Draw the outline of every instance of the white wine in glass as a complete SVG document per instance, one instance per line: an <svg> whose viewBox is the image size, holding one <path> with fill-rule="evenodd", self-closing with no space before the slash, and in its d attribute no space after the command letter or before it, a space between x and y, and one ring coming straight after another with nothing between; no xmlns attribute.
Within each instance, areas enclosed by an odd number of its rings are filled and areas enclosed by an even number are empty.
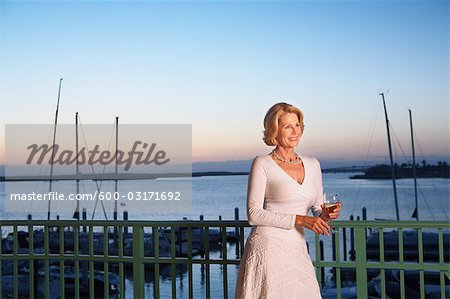
<svg viewBox="0 0 450 299"><path fill-rule="evenodd" d="M332 213L338 206L340 202L340 197L338 193L324 193L324 206L328 213ZM335 228L332 227L332 220L330 220L330 224L331 228L330 232L332 233L336 233L337 232Z"/></svg>

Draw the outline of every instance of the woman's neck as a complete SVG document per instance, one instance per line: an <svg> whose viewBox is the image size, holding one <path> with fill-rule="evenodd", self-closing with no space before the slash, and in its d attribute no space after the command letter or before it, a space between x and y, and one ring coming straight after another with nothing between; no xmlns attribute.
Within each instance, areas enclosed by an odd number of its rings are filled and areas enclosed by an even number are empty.
<svg viewBox="0 0 450 299"><path fill-rule="evenodd" d="M296 159L297 156L294 150L294 148L286 148L281 146L277 146L274 150L275 152L283 158L287 160L292 160Z"/></svg>

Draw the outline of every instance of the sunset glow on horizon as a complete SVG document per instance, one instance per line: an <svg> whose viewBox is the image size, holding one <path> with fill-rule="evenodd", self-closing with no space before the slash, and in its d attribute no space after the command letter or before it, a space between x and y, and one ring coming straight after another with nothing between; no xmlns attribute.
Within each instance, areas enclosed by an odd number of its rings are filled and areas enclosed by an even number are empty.
<svg viewBox="0 0 450 299"><path fill-rule="evenodd" d="M437 1L405 1L321 2L299 1L277 2L146 2L20 2L4 1L0 5L1 124L48 124L54 121L59 78L63 79L58 123L73 124L75 112L79 112L82 124L113 124L115 116L120 116L120 124L192 124L192 162L246 160L271 151L262 141L263 118L270 106L283 100L298 107L304 112L306 129L298 148L299 153L329 160L369 160L388 155L385 124L380 92L385 92L396 156L411 156L408 109L412 110L418 156L449 160L450 154L449 120L449 2ZM5 133L0 132L0 164L5 164Z"/></svg>

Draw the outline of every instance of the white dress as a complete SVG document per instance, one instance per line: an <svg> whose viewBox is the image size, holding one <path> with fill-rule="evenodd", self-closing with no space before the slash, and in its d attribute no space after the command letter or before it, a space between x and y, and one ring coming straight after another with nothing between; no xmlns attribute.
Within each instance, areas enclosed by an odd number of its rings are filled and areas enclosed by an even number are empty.
<svg viewBox="0 0 450 299"><path fill-rule="evenodd" d="M250 299L255 298L305 298L310 299L321 298L320 290L312 263L307 251L303 228L294 227L296 215L307 215L310 208L315 216L320 215L323 201L322 175L319 162L314 158L302 157L305 173L304 180L301 185L291 177L274 161L270 155L257 156L253 162L249 176L247 200L247 209L248 221L252 226L252 230L246 242L240 266L236 289L236 298Z"/></svg>

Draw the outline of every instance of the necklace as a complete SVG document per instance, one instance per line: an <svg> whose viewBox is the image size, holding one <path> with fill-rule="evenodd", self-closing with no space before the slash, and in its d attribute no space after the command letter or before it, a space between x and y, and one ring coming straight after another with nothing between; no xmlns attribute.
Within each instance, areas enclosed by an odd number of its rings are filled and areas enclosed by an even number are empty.
<svg viewBox="0 0 450 299"><path fill-rule="evenodd" d="M282 162L290 164L297 164L301 163L300 157L295 153L295 159L291 161L287 160L282 157L274 150L271 153L274 158Z"/></svg>

